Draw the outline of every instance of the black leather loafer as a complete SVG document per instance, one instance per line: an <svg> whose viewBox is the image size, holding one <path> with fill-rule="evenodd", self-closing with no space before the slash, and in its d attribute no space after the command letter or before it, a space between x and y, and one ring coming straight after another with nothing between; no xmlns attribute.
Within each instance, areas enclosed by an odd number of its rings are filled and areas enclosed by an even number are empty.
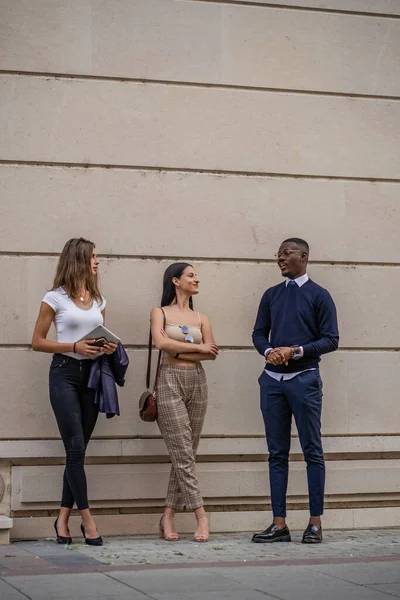
<svg viewBox="0 0 400 600"><path fill-rule="evenodd" d="M310 543L308 544L317 543L321 543L323 538L322 533L322 527L318 527L314 525L309 524L303 534L302 543Z"/></svg>
<svg viewBox="0 0 400 600"><path fill-rule="evenodd" d="M264 532L254 534L252 538L252 542L259 543L285 542L290 542L291 540L290 531L286 525L281 529L277 529L276 525L273 522Z"/></svg>

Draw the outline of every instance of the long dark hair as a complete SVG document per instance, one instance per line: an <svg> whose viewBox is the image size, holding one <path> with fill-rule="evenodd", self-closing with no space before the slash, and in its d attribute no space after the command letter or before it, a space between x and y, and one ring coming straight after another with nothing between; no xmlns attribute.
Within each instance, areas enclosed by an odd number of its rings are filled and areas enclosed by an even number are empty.
<svg viewBox="0 0 400 600"><path fill-rule="evenodd" d="M77 297L81 291L82 283L94 299L99 302L103 299L99 290L97 274L95 275L90 271L91 260L95 244L91 241L81 238L73 238L67 241L60 255L53 284L52 291L62 286L70 297Z"/></svg>
<svg viewBox="0 0 400 600"><path fill-rule="evenodd" d="M167 306L173 303L176 298L176 290L175 286L172 281L173 277L174 278L180 279L185 269L192 266L191 264L184 262L179 262L171 264L165 271L163 278L163 289L161 301L161 306ZM193 301L191 296L189 299L189 306L193 311Z"/></svg>

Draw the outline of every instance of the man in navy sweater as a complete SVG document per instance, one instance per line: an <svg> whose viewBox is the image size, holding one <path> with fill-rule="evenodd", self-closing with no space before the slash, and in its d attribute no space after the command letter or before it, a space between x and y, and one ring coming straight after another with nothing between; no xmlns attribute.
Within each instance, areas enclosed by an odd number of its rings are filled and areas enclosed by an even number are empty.
<svg viewBox="0 0 400 600"><path fill-rule="evenodd" d="M321 438L322 383L319 370L320 355L337 350L339 338L336 310L333 300L328 291L310 280L306 272L309 252L308 243L300 238L289 238L282 243L275 257L285 281L266 290L261 300L253 332L253 343L259 353L265 357L265 369L259 379L262 415L264 420L269 456L269 470L273 523L263 532L254 534L253 542L264 543L292 540L286 522L286 499L292 415L294 416L304 457L307 467L310 519L302 539L303 543L317 543L322 541L321 517L323 510L325 475L325 466Z"/></svg>

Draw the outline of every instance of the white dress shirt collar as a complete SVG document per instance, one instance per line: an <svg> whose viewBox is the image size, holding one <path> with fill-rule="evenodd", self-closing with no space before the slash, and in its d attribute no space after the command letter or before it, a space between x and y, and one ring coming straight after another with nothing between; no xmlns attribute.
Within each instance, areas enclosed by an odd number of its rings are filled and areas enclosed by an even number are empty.
<svg viewBox="0 0 400 600"><path fill-rule="evenodd" d="M307 273L297 278L292 280L293 282L294 280L299 287L300 287L306 283L309 279ZM288 285L289 281L291 281L290 279L286 279L286 288Z"/></svg>

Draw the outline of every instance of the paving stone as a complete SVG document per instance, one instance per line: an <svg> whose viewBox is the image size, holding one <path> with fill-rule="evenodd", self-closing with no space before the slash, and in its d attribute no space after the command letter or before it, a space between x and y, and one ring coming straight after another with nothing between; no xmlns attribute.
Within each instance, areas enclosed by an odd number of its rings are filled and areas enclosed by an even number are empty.
<svg viewBox="0 0 400 600"><path fill-rule="evenodd" d="M400 583L395 583L393 584L384 584L368 586L371 590L372 589L383 592L395 597L400 597Z"/></svg>
<svg viewBox="0 0 400 600"><path fill-rule="evenodd" d="M24 571L25 569L36 570L44 569L49 567L48 561L38 556L35 556L29 553L25 554L27 555L15 556L15 557L11 555L2 557L0 561L1 566L14 571L16 570L20 570Z"/></svg>
<svg viewBox="0 0 400 600"><path fill-rule="evenodd" d="M58 544L53 541L49 541L41 540L43 541L27 542L20 542L17 544L22 545L23 543L23 549L27 552L36 556L45 557L49 556L62 555L70 551L67 546ZM14 547L14 543L12 546ZM22 550L22 548L19 549Z"/></svg>
<svg viewBox="0 0 400 600"><path fill-rule="evenodd" d="M1 600L27 600L26 596L22 594L10 585L4 580L0 579L0 596Z"/></svg>
<svg viewBox="0 0 400 600"><path fill-rule="evenodd" d="M23 594L33 600L71 600L77 598L84 600L126 600L215 600L262 600L348 600L382 600L397 596L400 583L400 530L330 531L325 533L324 544L313 546L300 544L301 532L292 532L294 541L290 544L252 544L249 533L213 535L209 544L195 544L188 535L173 544L152 536L106 538L104 547L96 548L77 543L68 548L47 540L24 542L8 546L0 561L6 561L9 569L2 572L3 581L12 584ZM62 569L64 574L42 574ZM9 600L21 600L18 596Z"/></svg>
<svg viewBox="0 0 400 600"><path fill-rule="evenodd" d="M94 559L85 556L69 553L63 556L58 556L49 557L48 560L50 563L59 567L73 567L75 566L80 568L91 567L97 567L102 566L102 563Z"/></svg>
<svg viewBox="0 0 400 600"><path fill-rule="evenodd" d="M209 544L195 544L188 535L176 543L170 543L155 537L147 536L106 538L103 548L95 548L80 544L74 546L78 552L107 564L116 565L164 564L179 563L240 561L241 562L268 560L287 560L331 558L349 558L367 556L400 555L400 530L391 528L387 530L328 531L324 534L324 544L312 545L301 544L302 531L292 532L292 543L284 544L255 544L251 542L251 536L248 532L242 533L212 535Z"/></svg>
<svg viewBox="0 0 400 600"><path fill-rule="evenodd" d="M6 557L27 556L29 555L29 552L25 549L26 548L21 546L20 547L18 543L13 543L10 545L0 545L0 561L2 557Z"/></svg>
<svg viewBox="0 0 400 600"><path fill-rule="evenodd" d="M132 595L125 585L100 573L94 573L76 574L69 575L65 574L53 575L19 576L4 578L5 581L11 584L18 590L25 594L32 600L48 600L91 599L101 600L104 598L132 598Z"/></svg>
<svg viewBox="0 0 400 600"><path fill-rule="evenodd" d="M254 590L230 590L226 592L220 591L199 591L195 592L189 591L182 593L172 592L174 593L153 593L151 597L160 600L278 600L262 592L258 592Z"/></svg>
<svg viewBox="0 0 400 600"><path fill-rule="evenodd" d="M195 592L225 592L229 590L252 590L254 585L243 585L232 579L230 580L215 573L208 572L204 569L183 569L179 571L179 578L174 570L128 572L113 572L112 577L152 596L155 594L163 594Z"/></svg>
<svg viewBox="0 0 400 600"><path fill-rule="evenodd" d="M389 600L385 594L375 590L325 575L308 566L295 566L273 567L253 567L241 569L216 568L211 571L226 577L229 582L236 581L246 587L251 587L256 590L270 595L281 600L329 600Z"/></svg>
<svg viewBox="0 0 400 600"><path fill-rule="evenodd" d="M353 564L331 565L322 565L318 568L319 572L350 582L362 585L387 584L400 584L400 562L395 563L384 563L380 565L379 570L371 568L371 564Z"/></svg>

